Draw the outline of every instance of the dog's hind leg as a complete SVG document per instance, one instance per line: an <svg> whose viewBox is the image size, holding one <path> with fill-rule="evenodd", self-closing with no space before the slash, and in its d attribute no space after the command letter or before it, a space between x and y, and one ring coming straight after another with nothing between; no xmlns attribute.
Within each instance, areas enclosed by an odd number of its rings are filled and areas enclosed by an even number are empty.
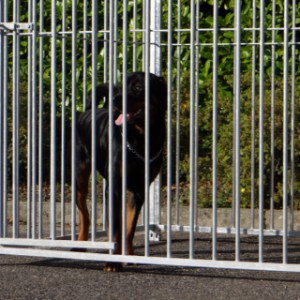
<svg viewBox="0 0 300 300"><path fill-rule="evenodd" d="M126 255L134 255L133 244L133 240L138 219L139 214L143 203L143 197L140 193L136 193L127 201L126 210ZM122 254L121 241L121 207L122 206L118 205L114 207L114 212L117 212L117 214L114 214L114 230L113 241L117 243L117 246L113 254ZM122 270L123 263L115 263L109 262L104 266L104 271L109 272L117 272Z"/></svg>
<svg viewBox="0 0 300 300"><path fill-rule="evenodd" d="M78 165L76 182L77 184L76 199L76 203L79 211L80 219L80 226L78 240L83 241L84 241L88 240L89 226L89 215L86 203L86 198L88 193L88 189L90 173L91 169L90 164L89 164L82 162Z"/></svg>
<svg viewBox="0 0 300 300"><path fill-rule="evenodd" d="M140 211L144 200L143 195L139 193L135 193L127 202L126 221L126 254L128 255L132 255L134 254L133 245L133 240L137 223Z"/></svg>
<svg viewBox="0 0 300 300"><path fill-rule="evenodd" d="M108 190L109 190L108 184L107 182L105 195L106 205L106 214L108 222L107 233L108 239L110 239L110 233L112 229L112 240L116 245L113 254L122 254L121 239L121 212L122 214L121 207L121 192L119 188L121 184L119 178L115 178L114 183L115 183L115 187L113 192L112 207L110 207ZM109 262L105 264L104 271L109 272L118 272L122 270L122 264L115 262ZM110 218L110 209L112 209L112 221Z"/></svg>

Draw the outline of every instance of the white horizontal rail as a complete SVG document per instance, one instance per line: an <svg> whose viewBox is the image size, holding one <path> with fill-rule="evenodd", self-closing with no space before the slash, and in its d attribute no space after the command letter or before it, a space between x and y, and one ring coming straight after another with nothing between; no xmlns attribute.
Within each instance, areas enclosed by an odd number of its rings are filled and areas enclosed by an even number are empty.
<svg viewBox="0 0 300 300"><path fill-rule="evenodd" d="M156 257L150 256L137 256L115 255L81 252L58 251L54 250L27 249L9 248L2 248L1 250L2 254L37 257L45 257L63 259L90 260L89 261L103 262L107 261L112 262L133 263L140 264L163 265L172 266L179 266L209 268L240 269L239 270L245 269L249 270L272 271L299 272L299 264L265 263L240 262L232 261L193 259Z"/></svg>
<svg viewBox="0 0 300 300"><path fill-rule="evenodd" d="M80 241L58 240L48 240L24 239L2 238L4 239L0 239L0 246L11 246L34 247L43 247L66 248L79 248L105 250L113 250L115 247L115 243L107 242L100 242ZM1 253L3 249L0 249L0 253Z"/></svg>

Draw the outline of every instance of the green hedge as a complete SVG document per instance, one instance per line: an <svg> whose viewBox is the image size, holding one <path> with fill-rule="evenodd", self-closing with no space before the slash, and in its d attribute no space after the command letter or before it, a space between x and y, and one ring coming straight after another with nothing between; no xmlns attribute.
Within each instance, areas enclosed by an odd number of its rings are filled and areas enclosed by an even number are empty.
<svg viewBox="0 0 300 300"><path fill-rule="evenodd" d="M233 98L234 40L234 30L219 30L218 65L218 201L221 206L231 205L232 198L233 120ZM213 62L212 49L213 35L211 30L199 32L198 62L199 76L199 87L197 91L199 98L199 112L198 129L199 135L198 180L199 206L211 206L212 164L212 70ZM251 73L255 61L256 83L255 106L256 116L254 121L256 125L255 139L256 195L258 188L258 134L259 45L255 49L255 60L252 55L253 48L250 44L253 39L253 30L242 30L241 35L242 42L241 53L241 164L241 205L245 207L249 206L251 193L250 186L251 156L251 102L252 98ZM190 99L189 95L190 83L190 33L186 31L181 33L179 42L177 32L173 33L173 44L180 42L180 58L178 57L178 47L174 46L172 55L173 103L173 132L175 132L175 124L177 88L177 76L180 76L180 126L181 130L180 163L181 198L183 203L189 200L187 185L189 181L189 134ZM275 167L275 202L279 208L282 204L282 131L283 47L280 43L276 48L275 73ZM28 37L21 37L20 68L21 87L20 152L20 179L26 183L27 155L27 121ZM51 41L50 37L44 36L44 46L43 74L37 73L38 78L43 75L44 103L44 144L44 179L49 180L50 130ZM265 69L265 146L265 202L268 206L270 186L270 140L272 47L268 44L265 47L264 65ZM60 126L61 122L62 86L62 34L62 2L58 0L57 5L57 100L57 150L59 154L61 145ZM66 76L67 140L70 135L72 89L71 85L72 69L71 40L69 34L66 38ZM83 88L83 34L77 34L77 109L82 111ZM234 1L219 1L219 28L234 28ZM200 4L199 27L209 29L213 28L213 1L202 0ZM241 11L241 28L252 28L252 21L253 10L251 1L243 1ZM299 200L299 148L298 127L296 127L295 152L295 196L298 206ZM100 83L104 77L104 61L108 59L104 55L104 35L99 33L98 77ZM122 2L118 4L118 36L120 40L118 47L118 70L122 69ZM181 4L181 28L190 28L190 1L184 0ZM162 34L162 74L167 77L167 32ZM44 4L44 32L51 31L51 2L47 1ZM91 91L91 40L88 34L87 77L87 90ZM265 1L265 28L272 28L272 1ZM137 69L142 70L142 34L137 32ZM276 2L276 27L283 27L283 0ZM296 101L299 100L299 81L300 75L299 50L296 46ZM67 17L66 22L67 31L72 30L72 0L66 0ZM83 3L77 0L77 12L78 31L83 30ZM168 7L167 1L163 1L162 27L167 28ZM128 43L128 69L132 71L133 61L133 44ZM142 28L142 1L139 0L137 14L137 27ZM9 36L9 75L12 76L12 38ZM28 15L26 1L21 5L21 21L26 22ZM133 29L133 1L129 1L129 29ZM99 4L99 29L103 29L104 6ZM173 29L177 30L177 6L174 1L173 20ZM283 31L278 29L275 36L276 42L283 43ZM272 38L272 30L265 30L265 42L270 43ZM295 22L300 23L300 3L296 3L297 18ZM91 25L91 6L89 2L88 25ZM260 1L257 1L256 14L259 18ZM11 135L11 110L9 116L9 138ZM129 32L128 41L133 41L133 33ZM259 32L256 30L256 42L259 42ZM178 58L180 62L180 70L176 69ZM9 15L11 19L12 6L9 6ZM59 171L60 161L58 153L57 164ZM291 56L289 56L289 66L291 66ZM117 76L121 79L121 70ZM296 121L299 116L296 110ZM8 147L11 149L11 138ZM257 20L256 27L260 26ZM295 37L298 41L299 34Z"/></svg>

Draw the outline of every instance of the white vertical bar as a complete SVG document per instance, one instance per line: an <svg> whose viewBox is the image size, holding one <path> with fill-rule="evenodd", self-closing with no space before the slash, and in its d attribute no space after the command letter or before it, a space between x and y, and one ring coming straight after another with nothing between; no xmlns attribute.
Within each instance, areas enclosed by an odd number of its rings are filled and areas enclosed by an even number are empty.
<svg viewBox="0 0 300 300"><path fill-rule="evenodd" d="M113 81L115 85L117 83L117 79L118 71L117 73L118 63L118 42L117 44L118 38L118 2L120 1L116 0L112 0L110 1L114 1L114 29L113 33L114 37L114 64Z"/></svg>
<svg viewBox="0 0 300 300"><path fill-rule="evenodd" d="M92 223L92 241L96 241L96 236L97 206L97 185L96 162L97 158L96 147L96 143L97 139L96 134L96 109L97 111L96 102L96 97L97 97L96 93L98 77L97 74L97 64L98 46L97 48L98 42L98 2L95 0L92 3L92 63L92 134L92 167L91 165L92 171L92 217L91 215Z"/></svg>
<svg viewBox="0 0 300 300"><path fill-rule="evenodd" d="M292 5L292 25L293 29L292 34L292 45L291 52L292 50L291 57L292 62L291 71L291 146L290 153L291 151L290 158L291 167L290 190L290 214L289 230L294 231L294 190L295 184L294 186L295 176L295 108L296 86L296 68L295 64L296 60L296 44L295 46L296 38L296 0L293 0Z"/></svg>
<svg viewBox="0 0 300 300"><path fill-rule="evenodd" d="M3 81L4 75L3 76L4 68L4 33L1 29L0 32L0 238L4 237L3 236L3 196L2 192L3 188L3 183L2 179L3 179L2 173L3 159L4 159L3 154L3 116L4 96L4 92L3 94L4 86L4 79ZM2 1L0 4L0 22L3 22L4 16L4 4Z"/></svg>
<svg viewBox="0 0 300 300"><path fill-rule="evenodd" d="M253 42L252 49L252 83L251 116L251 123L252 121L251 128L251 218L250 225L253 230L255 223L255 132L256 128L255 119L255 113L256 79L256 24L256 2L257 1L253 0L252 7L252 25L253 29L252 34L252 44Z"/></svg>
<svg viewBox="0 0 300 300"><path fill-rule="evenodd" d="M236 12L235 37L236 46L235 59L235 226L236 230L235 251L235 260L238 261L240 260L240 84L241 62L240 56L241 52L241 4L240 0L236 0L235 6Z"/></svg>
<svg viewBox="0 0 300 300"><path fill-rule="evenodd" d="M181 94L180 84L181 76L180 78L181 72L181 31L180 33L181 25L181 0L177 0L177 29L178 29L177 36L177 44L178 42L177 51L177 65L176 96L176 144L175 149L176 156L175 161L175 170L176 192L175 199L176 203L175 222L176 225L179 225L179 193L180 171L180 108L181 100L180 102L181 97L180 92Z"/></svg>
<svg viewBox="0 0 300 300"><path fill-rule="evenodd" d="M146 20L146 14L148 14L147 8L146 5L147 4L146 1L142 1L143 20L142 23L143 28L142 43L142 49L143 57L142 68L145 72L145 46L145 36Z"/></svg>
<svg viewBox="0 0 300 300"><path fill-rule="evenodd" d="M36 71L37 67L37 35L37 5L36 1L33 1L32 12L32 21L33 25L32 40L32 76L31 74L32 82L32 183L32 237L36 239L36 194L37 172L37 155L36 151L37 139L37 103L36 99L37 73Z"/></svg>
<svg viewBox="0 0 300 300"><path fill-rule="evenodd" d="M86 31L87 31L87 13L88 15L87 8L87 0L84 0L83 3L83 32L84 30L83 37L83 109L85 112L87 93L88 93L87 88L87 62L88 38ZM92 12L94 11L92 8Z"/></svg>
<svg viewBox="0 0 300 300"><path fill-rule="evenodd" d="M259 74L260 78L259 83L259 262L263 262L263 254L264 232L263 234L264 228L264 47L265 37L264 32L265 28L264 23L265 19L264 8L265 4L263 0L260 3L260 39L259 62Z"/></svg>
<svg viewBox="0 0 300 300"><path fill-rule="evenodd" d="M13 238L17 238L19 234L19 172L19 64L20 42L20 38L16 29L13 33ZM15 23L19 22L19 7L20 3L18 0L14 0L13 5L13 20Z"/></svg>
<svg viewBox="0 0 300 300"><path fill-rule="evenodd" d="M213 17L214 15L213 46L213 167L213 186L212 197L213 211L213 215L212 222L213 220L212 236L213 240L212 259L215 260L217 259L217 147L218 129L217 125L218 113L217 114L218 108L218 1L216 0L214 2L214 10Z"/></svg>
<svg viewBox="0 0 300 300"><path fill-rule="evenodd" d="M133 71L134 73L137 69L137 36L136 29L137 11L137 0L134 0L133 7Z"/></svg>
<svg viewBox="0 0 300 300"><path fill-rule="evenodd" d="M236 152L235 154L236 149L235 145L236 137L236 116L235 112L236 108L236 95L235 97L236 90L235 86L236 84L235 80L236 76L236 52L237 50L235 44L236 46L236 34L234 33L234 46L233 73L233 79L234 77L233 84L233 117L232 124L233 122L232 131L232 183L232 198L231 219L231 225L234 229L236 226L235 214L236 208L236 192L235 194L236 186L236 180L235 176L236 164ZM234 26L236 26L236 6L235 4L234 13L235 14L234 21Z"/></svg>
<svg viewBox="0 0 300 300"><path fill-rule="evenodd" d="M150 37L150 72L159 76L161 75L161 46L160 48L161 40L161 36L160 32L156 32L161 29L161 8L162 10L161 0L156 0L151 2L150 24L151 28ZM161 179L159 174L150 187L150 209L150 224L159 224L160 212L160 197ZM151 241L159 241L160 237L158 233L150 229L150 237L149 237Z"/></svg>
<svg viewBox="0 0 300 300"><path fill-rule="evenodd" d="M195 76L194 80L195 80L194 86L195 92L195 116L194 123L195 146L194 153L195 151L194 160L195 169L194 180L193 182L195 199L194 204L194 224L198 226L198 208L197 210L198 202L198 163L199 135L198 131L199 125L198 127L199 113L199 56L200 58L199 51L199 33L198 28L199 30L200 10L199 12L200 6L200 1L196 1L195 12L195 39L194 43L196 44L195 49Z"/></svg>
<svg viewBox="0 0 300 300"><path fill-rule="evenodd" d="M172 34L173 36L172 19L173 16L172 1L170 0L168 2L168 67L167 98L168 96L167 103L168 103L167 108L167 154L168 152L167 159L167 202L168 206L167 221L167 229L168 227L167 236L167 257L171 258L171 245L172 243L171 236L172 206L172 146L172 48L173 50L172 43Z"/></svg>
<svg viewBox="0 0 300 300"><path fill-rule="evenodd" d="M28 72L27 77L28 75L27 83L28 87L27 112L27 237L29 240L31 233L30 227L34 224L31 224L31 200L32 202L31 194L32 190L31 186L32 186L31 182L32 178L31 176L32 172L32 88L33 88L31 79L32 79L32 39L31 35L27 37L28 47L28 51L27 55L28 65ZM28 21L32 23L32 1L28 1Z"/></svg>
<svg viewBox="0 0 300 300"><path fill-rule="evenodd" d="M113 98L114 68L115 64L114 49L114 24L115 26L114 19L114 1L110 1L109 22L109 100L108 104L109 108L109 137L113 137L113 129L114 125L113 121ZM114 193L113 170L112 166L113 164L113 157L112 138L109 138L109 164L108 168L109 186L108 184L109 204L109 241L112 242L113 240L113 230L114 232L113 223L113 212L114 208L113 204L113 191Z"/></svg>
<svg viewBox="0 0 300 300"><path fill-rule="evenodd" d="M77 2L72 0L72 128L72 132L71 137L73 145L76 145L76 106L77 90L76 79L77 57L77 36L76 38L77 30ZM71 216L72 222L71 230L72 240L76 240L76 147L72 147L71 159L72 169L72 176L71 180L72 190L72 218Z"/></svg>
<svg viewBox="0 0 300 300"><path fill-rule="evenodd" d="M195 1L191 0L190 5L191 12L190 19L191 17L190 24L190 45L191 43L190 50L190 146L189 144L190 150L190 227L189 256L190 260L194 258L194 224L195 226L194 217L194 208L195 194L195 190L193 186L195 173L195 164L194 166L195 158L195 152L194 154L195 144L194 128L195 120L195 91L194 87L195 75L195 44L194 46L195 38Z"/></svg>
<svg viewBox="0 0 300 300"><path fill-rule="evenodd" d="M8 128L7 123L7 105L8 95L7 91L8 79L7 75L8 73L8 40L7 35L4 35L3 44L3 102L1 103L2 107L3 117L3 147L2 151L3 155L3 163L1 171L2 173L3 187L2 185L3 190L0 190L0 193L2 193L3 205L3 211L2 209L3 217L3 223L2 236L5 238L7 235L7 221L6 223L7 217L7 134ZM7 22L8 17L7 6L7 0L6 0L2 2L3 4L3 22Z"/></svg>
<svg viewBox="0 0 300 300"><path fill-rule="evenodd" d="M52 239L56 239L56 189L55 191L56 185L56 27L56 1L52 0L51 7L51 13L52 11L51 19L51 71L52 69L51 76L51 149L50 160L51 164L50 169L50 193L51 197L50 201L51 205L50 213L51 215L50 230L50 235Z"/></svg>
<svg viewBox="0 0 300 300"><path fill-rule="evenodd" d="M109 27L109 17L108 4L108 0L105 0L104 5L104 25L103 23L104 31L104 57L107 58L109 53L109 31L108 33ZM104 59L103 72L104 70L104 79L103 77L104 82L106 82L108 78L108 60L106 59Z"/></svg>
<svg viewBox="0 0 300 300"><path fill-rule="evenodd" d="M127 213L126 209L127 199L127 192L126 194L127 186L127 153L126 149L127 139L127 122L126 118L127 112L127 44L128 34L127 30L128 26L128 18L127 14L128 6L128 1L124 0L123 3L123 77L122 92L123 96L122 103L123 123L122 132L122 190L122 210L123 214L122 219L122 254L125 255L126 253L126 223Z"/></svg>
<svg viewBox="0 0 300 300"><path fill-rule="evenodd" d="M145 18L146 12L146 2L144 1L143 0L141 4L142 8L142 23L141 21L142 27L142 31L141 29L142 35L142 62L141 67L138 64L137 67L140 68L142 68L143 71L145 71L145 27L146 27L145 23L146 16ZM144 204L141 209L141 225L145 225L145 202L144 200ZM137 0L137 5L139 4ZM137 20L136 18L135 21Z"/></svg>
<svg viewBox="0 0 300 300"><path fill-rule="evenodd" d="M64 141L66 129L65 127L66 117L65 119L66 111L66 70L66 39L67 37L65 33L66 31L66 0L63 0L62 5L62 49L62 92L61 99L62 97L61 110L61 136L62 140L61 147L61 235L64 236L65 234L65 157L66 153L65 148L65 143Z"/></svg>
<svg viewBox="0 0 300 300"><path fill-rule="evenodd" d="M39 163L38 178L38 182L39 186L38 190L39 200L39 231L38 235L41 240L43 233L43 224L42 219L43 213L43 191L42 187L43 181L43 167L42 169L43 161L43 66L44 68L43 62L44 44L44 40L41 35L39 38L39 142L38 159ZM40 2L40 8L39 15L40 13L39 24L39 32L42 33L44 29L44 1L42 0Z"/></svg>
<svg viewBox="0 0 300 300"><path fill-rule="evenodd" d="M108 77L108 65L107 61L109 61L105 58L109 57L108 53L109 53L108 28L109 27L108 20L109 13L108 10L108 2L109 1L105 0L104 5L104 23L103 25L105 33L104 34L104 57L105 57L103 66L104 78L103 77L104 82L106 82ZM107 209L107 203L108 199L105 199L106 195L105 196L106 186L106 180L103 180L103 185L102 183L103 189L103 230L107 230L107 213L106 215ZM94 170L92 170L92 176L94 176Z"/></svg>
<svg viewBox="0 0 300 300"><path fill-rule="evenodd" d="M145 9L144 13L145 19L144 27L145 45L144 59L145 83L145 206L145 256L149 256L149 202L150 180L150 162L149 164L150 158L150 75L149 77L150 67L149 63L150 61L150 16L148 12L150 11L150 0L145 0Z"/></svg>
<svg viewBox="0 0 300 300"><path fill-rule="evenodd" d="M276 44L275 46L276 38L276 1L273 1L272 6L272 45L271 47L272 51L271 58L272 56L271 63L271 119L271 131L270 152L271 158L270 191L270 229L274 229L274 192L275 158L275 146L274 142L275 134L275 74L276 66L275 68L276 58Z"/></svg>
<svg viewBox="0 0 300 300"><path fill-rule="evenodd" d="M288 62L289 56L289 0L285 0L284 3L284 67L283 90L283 262L285 265L288 261L288 245L287 236L288 232L287 221L288 193L288 89L289 79L288 77L289 71L288 67L289 61Z"/></svg>

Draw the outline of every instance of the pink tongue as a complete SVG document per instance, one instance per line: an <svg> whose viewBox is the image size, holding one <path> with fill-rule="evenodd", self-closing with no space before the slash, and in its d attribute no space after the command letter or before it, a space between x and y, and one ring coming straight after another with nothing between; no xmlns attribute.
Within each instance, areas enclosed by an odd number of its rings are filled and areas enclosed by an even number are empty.
<svg viewBox="0 0 300 300"><path fill-rule="evenodd" d="M123 114L120 114L116 120L115 119L115 123L118 127L119 126L123 125ZM126 116L127 121L128 120L130 115L128 113Z"/></svg>

